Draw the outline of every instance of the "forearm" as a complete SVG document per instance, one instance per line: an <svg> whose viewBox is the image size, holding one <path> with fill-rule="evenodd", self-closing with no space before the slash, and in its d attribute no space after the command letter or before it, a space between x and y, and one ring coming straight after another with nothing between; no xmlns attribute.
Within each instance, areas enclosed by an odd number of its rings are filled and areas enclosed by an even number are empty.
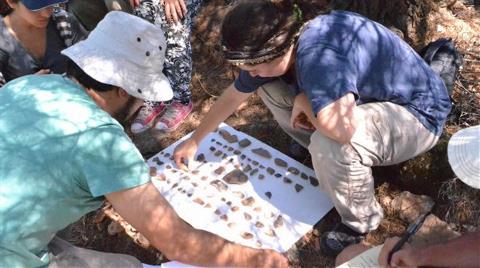
<svg viewBox="0 0 480 268"><path fill-rule="evenodd" d="M480 266L480 231L477 232L465 234L460 237L449 241L445 243L432 245L417 251L419 261L418 266L452 267L476 267Z"/></svg>
<svg viewBox="0 0 480 268"><path fill-rule="evenodd" d="M243 102L252 94L250 93L242 93L236 90L233 84L229 86L215 103L205 117L201 120L202 122L193 134L192 138L199 144L202 139L209 133L215 130L218 125L229 117L240 105Z"/></svg>
<svg viewBox="0 0 480 268"><path fill-rule="evenodd" d="M257 262L260 255L260 251L255 249L234 244L218 236L205 231L194 229L190 226L186 224L187 228L182 228L183 232L179 232L175 239L177 245L176 250L167 255L168 259L173 259L178 261L206 267L211 266L239 266L244 267L251 266Z"/></svg>

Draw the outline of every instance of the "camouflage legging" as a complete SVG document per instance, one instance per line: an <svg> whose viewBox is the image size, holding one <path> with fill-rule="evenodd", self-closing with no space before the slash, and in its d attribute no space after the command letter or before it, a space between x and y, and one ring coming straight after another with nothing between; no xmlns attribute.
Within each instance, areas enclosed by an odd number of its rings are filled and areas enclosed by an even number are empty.
<svg viewBox="0 0 480 268"><path fill-rule="evenodd" d="M193 20L196 15L203 0L184 0L187 7L187 14L181 22L173 23L166 22L165 12L163 6L159 0L142 0L139 6L132 11L135 15L145 19L161 27L165 34L167 44L166 55L164 66L164 72L169 80L174 93L174 101L180 102L184 104L188 104L191 97L190 85L192 70L192 60L191 56L192 52L190 41L190 35L193 24Z"/></svg>

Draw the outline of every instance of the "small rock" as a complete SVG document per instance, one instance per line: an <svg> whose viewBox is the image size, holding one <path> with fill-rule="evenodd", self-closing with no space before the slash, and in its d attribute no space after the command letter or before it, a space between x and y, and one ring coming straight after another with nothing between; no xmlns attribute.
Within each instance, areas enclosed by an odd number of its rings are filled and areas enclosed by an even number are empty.
<svg viewBox="0 0 480 268"><path fill-rule="evenodd" d="M198 197L194 199L193 202L194 202L200 205L204 205L206 203L200 198Z"/></svg>
<svg viewBox="0 0 480 268"><path fill-rule="evenodd" d="M259 170L256 168L254 169L250 172L250 176L254 176Z"/></svg>
<svg viewBox="0 0 480 268"><path fill-rule="evenodd" d="M266 172L267 170L267 174L268 172L271 176L272 175L276 172L275 171L273 168L267 167Z"/></svg>
<svg viewBox="0 0 480 268"><path fill-rule="evenodd" d="M257 149L252 149L252 152L260 156L270 159L271 157L271 156L270 152L262 148L255 148Z"/></svg>
<svg viewBox="0 0 480 268"><path fill-rule="evenodd" d="M249 140L246 138L245 138L240 141L239 142L239 146L243 148L247 147L251 144L250 140Z"/></svg>
<svg viewBox="0 0 480 268"><path fill-rule="evenodd" d="M281 167L287 167L287 162L286 162L283 160L279 158L275 158L274 161L275 164Z"/></svg>
<svg viewBox="0 0 480 268"><path fill-rule="evenodd" d="M242 170L246 173L252 170L252 168L248 163L247 166Z"/></svg>
<svg viewBox="0 0 480 268"><path fill-rule="evenodd" d="M309 176L310 182L311 185L315 187L319 185L319 181L315 178L311 176Z"/></svg>
<svg viewBox="0 0 480 268"><path fill-rule="evenodd" d="M243 238L247 240L252 239L254 237L253 234L246 232L245 232L241 235L242 237Z"/></svg>
<svg viewBox="0 0 480 268"><path fill-rule="evenodd" d="M282 176L282 175L278 173L277 172L274 176L277 178L283 177Z"/></svg>
<svg viewBox="0 0 480 268"><path fill-rule="evenodd" d="M258 221L255 223L255 226L258 228L263 228L264 226L264 224Z"/></svg>
<svg viewBox="0 0 480 268"><path fill-rule="evenodd" d="M246 212L244 212L244 218L247 220L251 220L252 218L252 216Z"/></svg>
<svg viewBox="0 0 480 268"><path fill-rule="evenodd" d="M266 177L262 174L259 174L258 178L261 180L262 180Z"/></svg>
<svg viewBox="0 0 480 268"><path fill-rule="evenodd" d="M268 191L269 192L265 192L265 194L270 200L272 196L272 193Z"/></svg>
<svg viewBox="0 0 480 268"><path fill-rule="evenodd" d="M214 172L215 174L220 175L225 171L225 168L221 166L217 168Z"/></svg>
<svg viewBox="0 0 480 268"><path fill-rule="evenodd" d="M228 188L228 186L226 184L219 180L215 180L210 183L210 184L216 188L219 192L223 192L227 190Z"/></svg>
<svg viewBox="0 0 480 268"><path fill-rule="evenodd" d="M274 222L274 227L277 228L282 227L284 223L284 221L282 215L279 215Z"/></svg>
<svg viewBox="0 0 480 268"><path fill-rule="evenodd" d="M201 153L197 156L196 160L200 162L203 162L205 159L205 155L202 153Z"/></svg>
<svg viewBox="0 0 480 268"><path fill-rule="evenodd" d="M251 206L255 201L255 199L253 197L249 197L241 201L242 205L247 206Z"/></svg>
<svg viewBox="0 0 480 268"><path fill-rule="evenodd" d="M302 171L301 176L301 178L305 180L308 180L308 176L304 173Z"/></svg>
<svg viewBox="0 0 480 268"><path fill-rule="evenodd" d="M228 221L228 217L225 213L224 215L221 215L220 218L221 219L225 221Z"/></svg>
<svg viewBox="0 0 480 268"><path fill-rule="evenodd" d="M298 175L299 174L299 170L297 168L293 167L289 167L287 170L291 173L295 175Z"/></svg>
<svg viewBox="0 0 480 268"><path fill-rule="evenodd" d="M248 180L248 176L242 171L238 169L235 169L230 172L226 174L223 178L223 180L229 184L243 184L247 182Z"/></svg>
<svg viewBox="0 0 480 268"><path fill-rule="evenodd" d="M290 178L286 177L284 177L283 181L285 182L283 183L290 184L292 183L292 180Z"/></svg>
<svg viewBox="0 0 480 268"><path fill-rule="evenodd" d="M296 192L300 192L304 187L302 185L296 184L295 187Z"/></svg>
<svg viewBox="0 0 480 268"><path fill-rule="evenodd" d="M154 167L150 167L149 172L150 176L152 177L156 176L157 172L157 169Z"/></svg>

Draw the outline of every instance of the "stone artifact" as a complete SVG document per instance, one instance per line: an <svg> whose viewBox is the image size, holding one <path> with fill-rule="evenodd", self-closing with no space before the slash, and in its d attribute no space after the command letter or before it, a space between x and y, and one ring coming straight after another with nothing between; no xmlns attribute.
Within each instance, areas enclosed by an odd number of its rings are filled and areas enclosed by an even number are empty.
<svg viewBox="0 0 480 268"><path fill-rule="evenodd" d="M300 192L304 187L302 185L296 184L295 187L296 192Z"/></svg>
<svg viewBox="0 0 480 268"><path fill-rule="evenodd" d="M251 144L250 140L249 140L246 138L245 138L240 141L239 142L239 146L243 148L247 147Z"/></svg>
<svg viewBox="0 0 480 268"><path fill-rule="evenodd" d="M260 156L270 159L272 157L269 151L266 150L262 148L255 148L257 149L252 149L252 152Z"/></svg>
<svg viewBox="0 0 480 268"><path fill-rule="evenodd" d="M283 160L279 158L275 158L274 161L275 164L281 167L285 167L289 166L286 164L288 163Z"/></svg>
<svg viewBox="0 0 480 268"><path fill-rule="evenodd" d="M311 185L316 187L317 186L319 185L319 181L315 178L311 176L309 176L309 178Z"/></svg>
<svg viewBox="0 0 480 268"><path fill-rule="evenodd" d="M300 173L298 169L294 167L289 167L287 170L291 173L295 175L298 175Z"/></svg>
<svg viewBox="0 0 480 268"><path fill-rule="evenodd" d="M248 176L242 171L238 169L235 169L230 172L226 174L223 178L223 180L229 184L243 184L247 182L248 180Z"/></svg>
<svg viewBox="0 0 480 268"><path fill-rule="evenodd" d="M219 192L223 192L227 190L228 188L228 186L226 184L219 180L213 180L210 184L216 188Z"/></svg>

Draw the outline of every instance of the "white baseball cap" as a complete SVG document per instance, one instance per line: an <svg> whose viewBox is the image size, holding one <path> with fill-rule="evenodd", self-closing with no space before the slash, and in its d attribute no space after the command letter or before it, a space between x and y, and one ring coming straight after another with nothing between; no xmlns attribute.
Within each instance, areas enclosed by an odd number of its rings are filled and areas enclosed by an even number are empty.
<svg viewBox="0 0 480 268"><path fill-rule="evenodd" d="M480 125L466 128L459 131L452 136L448 144L448 160L452 169L459 179L466 184L476 189L480 189Z"/></svg>
<svg viewBox="0 0 480 268"><path fill-rule="evenodd" d="M165 59L166 42L164 34L160 27L156 26L145 20L121 11L112 11L107 14L90 34L87 39L63 50L62 53L71 59L87 74L99 82L119 87L123 89L133 96L144 100L155 101L166 101L173 98L173 93L169 81L162 72Z"/></svg>

